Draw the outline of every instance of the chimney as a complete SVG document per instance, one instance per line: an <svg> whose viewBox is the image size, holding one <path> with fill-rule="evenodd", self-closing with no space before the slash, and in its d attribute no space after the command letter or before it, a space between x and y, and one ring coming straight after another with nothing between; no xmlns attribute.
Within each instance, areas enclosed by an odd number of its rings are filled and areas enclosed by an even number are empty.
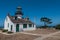
<svg viewBox="0 0 60 40"><path fill-rule="evenodd" d="M9 12L8 15L9 16L10 16Z"/></svg>
<svg viewBox="0 0 60 40"><path fill-rule="evenodd" d="M28 21L29 21L29 17L26 17L25 20Z"/></svg>
<svg viewBox="0 0 60 40"><path fill-rule="evenodd" d="M17 16L15 16L15 20L17 20Z"/></svg>

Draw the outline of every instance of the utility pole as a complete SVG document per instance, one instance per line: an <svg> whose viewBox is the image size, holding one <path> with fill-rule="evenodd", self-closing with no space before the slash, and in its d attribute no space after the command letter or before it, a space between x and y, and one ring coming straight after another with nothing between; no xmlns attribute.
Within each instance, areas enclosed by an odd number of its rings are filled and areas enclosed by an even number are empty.
<svg viewBox="0 0 60 40"><path fill-rule="evenodd" d="M38 17L34 16L34 22L36 25L37 18Z"/></svg>

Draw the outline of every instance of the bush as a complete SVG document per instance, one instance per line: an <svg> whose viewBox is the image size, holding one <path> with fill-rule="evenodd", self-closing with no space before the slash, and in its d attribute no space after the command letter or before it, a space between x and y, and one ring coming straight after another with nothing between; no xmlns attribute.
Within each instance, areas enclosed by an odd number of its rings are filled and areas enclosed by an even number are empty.
<svg viewBox="0 0 60 40"><path fill-rule="evenodd" d="M48 28L48 26L41 26L41 28Z"/></svg>
<svg viewBox="0 0 60 40"><path fill-rule="evenodd" d="M7 32L9 30L4 30L6 29L2 30L2 32Z"/></svg>
<svg viewBox="0 0 60 40"><path fill-rule="evenodd" d="M56 29L60 29L60 27L57 26Z"/></svg>
<svg viewBox="0 0 60 40"><path fill-rule="evenodd" d="M36 27L37 29L40 28L48 28L48 26L40 26Z"/></svg>
<svg viewBox="0 0 60 40"><path fill-rule="evenodd" d="M60 29L60 24L55 27L56 29Z"/></svg>
<svg viewBox="0 0 60 40"><path fill-rule="evenodd" d="M0 30L3 30L3 28L0 28Z"/></svg>
<svg viewBox="0 0 60 40"><path fill-rule="evenodd" d="M9 31L6 33L10 34L14 32Z"/></svg>

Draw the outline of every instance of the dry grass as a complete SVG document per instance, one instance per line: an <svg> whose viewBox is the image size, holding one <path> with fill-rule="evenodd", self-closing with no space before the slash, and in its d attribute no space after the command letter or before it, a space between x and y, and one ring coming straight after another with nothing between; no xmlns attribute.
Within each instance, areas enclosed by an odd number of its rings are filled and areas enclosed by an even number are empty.
<svg viewBox="0 0 60 40"><path fill-rule="evenodd" d="M30 31L25 31L25 32L37 34L46 34L53 33L58 31L60 30L48 29L36 29L38 30Z"/></svg>
<svg viewBox="0 0 60 40"><path fill-rule="evenodd" d="M60 33L59 33L55 35L52 36L59 36L60 38Z"/></svg>
<svg viewBox="0 0 60 40"><path fill-rule="evenodd" d="M60 40L60 38L56 37L49 37L45 39L43 40Z"/></svg>
<svg viewBox="0 0 60 40"><path fill-rule="evenodd" d="M23 34L18 34L10 35L0 34L0 40L32 40L38 37L38 36L27 35Z"/></svg>
<svg viewBox="0 0 60 40"><path fill-rule="evenodd" d="M0 40L33 40L39 37L40 36L37 36L25 34L18 33L13 35L7 35L0 33ZM58 31L58 30L46 29L36 29L38 30L30 31L25 31L25 32L37 34L47 34L52 33ZM55 40L55 38L51 37L47 38L46 39L49 40L52 38L53 38L53 40ZM59 37L60 37L60 36L59 35ZM44 40L45 40L45 39L44 39Z"/></svg>
<svg viewBox="0 0 60 40"><path fill-rule="evenodd" d="M44 40L60 40L60 33L59 33L55 35L53 35L50 37L45 38Z"/></svg>

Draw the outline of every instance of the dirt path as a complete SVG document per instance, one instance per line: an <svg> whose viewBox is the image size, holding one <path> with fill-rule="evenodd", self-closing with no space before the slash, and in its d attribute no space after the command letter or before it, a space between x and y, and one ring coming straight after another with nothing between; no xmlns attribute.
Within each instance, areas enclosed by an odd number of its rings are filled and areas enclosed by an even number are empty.
<svg viewBox="0 0 60 40"><path fill-rule="evenodd" d="M21 32L10 34L8 34L0 32L1 34L10 35L19 34L22 33L20 34L25 34L33 36L37 36L39 37L33 40L42 40L48 37L50 37L59 33L60 33L60 31L59 31L57 32L56 32L44 35L40 34L29 33L25 32Z"/></svg>
<svg viewBox="0 0 60 40"><path fill-rule="evenodd" d="M38 34L30 33L25 32L21 32L19 33L30 35L38 36L42 36L42 34Z"/></svg>
<svg viewBox="0 0 60 40"><path fill-rule="evenodd" d="M60 33L60 31L57 32L46 35L43 36L36 39L33 40L42 40L46 38L54 35Z"/></svg>

